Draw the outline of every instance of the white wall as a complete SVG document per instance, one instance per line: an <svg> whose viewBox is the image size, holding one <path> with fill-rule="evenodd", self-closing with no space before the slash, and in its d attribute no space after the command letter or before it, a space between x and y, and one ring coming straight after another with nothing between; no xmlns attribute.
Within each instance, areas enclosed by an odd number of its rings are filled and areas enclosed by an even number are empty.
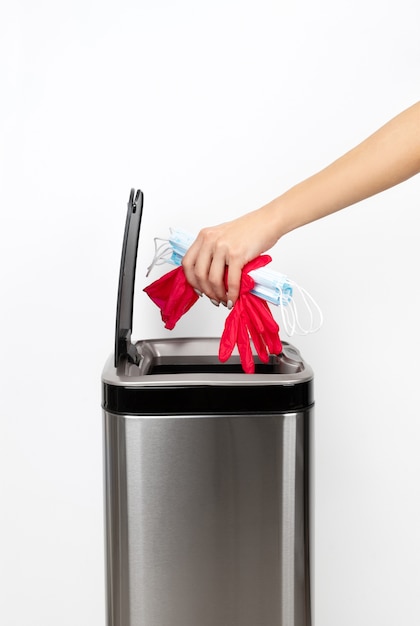
<svg viewBox="0 0 420 626"><path fill-rule="evenodd" d="M192 229L226 220L259 206L340 155L419 97L418 76L420 53L418 0L287 1L214 0L205 4L190 0L142 2L18 0L3 4L0 20L0 62L2 66L1 127L1 407L0 470L1 479L0 554L1 621L8 626L103 626L104 618L100 373L106 357L112 351L119 258L129 188L140 187L146 193L135 308L135 337L165 336L158 312L142 293L155 235L165 236L170 225ZM418 178L344 212L290 234L273 250L273 265L315 293L325 315L325 325L317 335L293 340L316 371L316 413L315 626L391 626L417 623L420 580L420 488L418 375L419 331L418 249L420 184ZM220 334L226 313L201 300L173 333L201 335Z"/></svg>

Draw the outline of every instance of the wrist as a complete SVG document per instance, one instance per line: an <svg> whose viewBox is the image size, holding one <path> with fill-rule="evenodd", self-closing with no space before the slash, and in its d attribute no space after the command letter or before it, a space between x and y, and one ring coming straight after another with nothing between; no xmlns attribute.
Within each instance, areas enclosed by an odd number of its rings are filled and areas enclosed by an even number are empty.
<svg viewBox="0 0 420 626"><path fill-rule="evenodd" d="M300 226L299 211L295 200L291 196L290 190L270 202L261 209L264 214L264 221L275 242L291 231Z"/></svg>
<svg viewBox="0 0 420 626"><path fill-rule="evenodd" d="M278 239L290 232L300 227L316 220L344 206L340 197L341 189L336 189L326 177L326 172L321 172L301 182L288 190L280 196L272 201L265 207L270 215L271 226Z"/></svg>

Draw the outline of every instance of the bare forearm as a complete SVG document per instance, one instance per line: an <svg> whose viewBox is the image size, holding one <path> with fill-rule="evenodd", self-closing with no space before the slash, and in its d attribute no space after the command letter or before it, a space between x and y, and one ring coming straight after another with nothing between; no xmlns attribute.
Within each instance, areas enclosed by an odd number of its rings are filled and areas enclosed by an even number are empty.
<svg viewBox="0 0 420 626"><path fill-rule="evenodd" d="M360 144L323 170L295 186L263 208L274 222L278 238L296 228L358 202L404 181L420 171L420 103L417 103L397 116Z"/></svg>
<svg viewBox="0 0 420 626"><path fill-rule="evenodd" d="M215 299L237 301L242 267L256 256L269 249L284 235L294 229L328 215L387 189L407 179L420 171L420 103L417 103L397 116L363 142L321 171L295 186L268 204L255 211L246 214L230 222L202 230L184 259L184 269L189 282L196 288ZM223 280L225 266L230 266L228 275L229 287L226 295Z"/></svg>

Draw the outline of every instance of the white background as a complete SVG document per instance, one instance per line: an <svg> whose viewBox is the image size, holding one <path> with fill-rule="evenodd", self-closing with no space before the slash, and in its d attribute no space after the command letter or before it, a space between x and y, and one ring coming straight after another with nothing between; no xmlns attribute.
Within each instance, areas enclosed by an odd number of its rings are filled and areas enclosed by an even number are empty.
<svg viewBox="0 0 420 626"><path fill-rule="evenodd" d="M0 16L1 110L1 302L0 563L1 622L8 626L104 626L104 598L100 377L103 363L113 348L116 292L126 205L131 187L140 187L146 195L138 265L134 338L165 336L158 312L141 291L158 273L145 280L155 235L166 236L171 225L194 231L256 208L333 160L419 98L419 0L318 0L251 0L175 1L17 0L3 3ZM315 626L356 626L417 624L420 581L420 466L418 245L420 181L417 177L362 204L289 234L274 248L272 267L286 273L315 294L326 320L318 335L292 340L316 372ZM226 313L203 300L178 324L175 335L220 335Z"/></svg>

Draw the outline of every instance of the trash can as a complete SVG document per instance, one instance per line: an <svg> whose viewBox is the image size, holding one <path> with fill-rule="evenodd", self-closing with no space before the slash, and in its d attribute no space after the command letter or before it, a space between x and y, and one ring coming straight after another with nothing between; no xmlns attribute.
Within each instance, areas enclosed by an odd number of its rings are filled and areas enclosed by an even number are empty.
<svg viewBox="0 0 420 626"><path fill-rule="evenodd" d="M131 191L124 238L118 295L115 352L105 365L102 378L104 443L107 626L311 626L309 555L309 458L311 422L313 417L313 372L293 346L284 342L283 352L265 364L257 364L255 375L243 374L238 356L221 365L218 359L218 338L159 339L131 342L134 282L143 193Z"/></svg>

